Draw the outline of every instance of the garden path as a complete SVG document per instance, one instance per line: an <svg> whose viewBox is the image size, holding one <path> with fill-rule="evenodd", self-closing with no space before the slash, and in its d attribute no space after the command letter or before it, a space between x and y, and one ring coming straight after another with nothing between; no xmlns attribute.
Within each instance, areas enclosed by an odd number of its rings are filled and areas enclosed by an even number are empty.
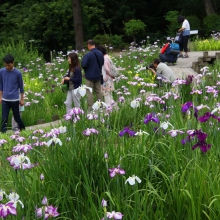
<svg viewBox="0 0 220 220"><path fill-rule="evenodd" d="M197 51L195 52L188 52L189 58L178 58L177 63L178 64L174 66L170 66L170 67L173 71L178 77L178 78L183 79L187 77L188 75L192 75L195 76L199 74L192 69L192 64L193 62L197 62L199 57L202 57L204 51ZM208 55L213 56L215 56L216 53L220 51L210 51L209 50Z"/></svg>

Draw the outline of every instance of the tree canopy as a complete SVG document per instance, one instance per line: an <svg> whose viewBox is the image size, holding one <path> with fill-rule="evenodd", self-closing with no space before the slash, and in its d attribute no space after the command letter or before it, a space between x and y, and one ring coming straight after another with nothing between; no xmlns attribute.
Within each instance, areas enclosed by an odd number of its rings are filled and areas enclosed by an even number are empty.
<svg viewBox="0 0 220 220"><path fill-rule="evenodd" d="M0 40L0 44L9 41L12 37L15 41L23 39L26 44L37 48L42 54L47 54L52 50L58 50L79 49L83 47L83 42L98 35L114 35L121 36L124 42L129 42L133 41L133 36L127 33L128 29L124 28L125 24L133 20L138 20L143 23L144 27L135 37L137 42L146 38L146 36L150 36L152 40L157 39L163 39L163 37L174 33L175 25L168 19L175 19L170 17L174 11L178 14L181 14L191 18L193 26L200 28L203 34L205 29L210 31L211 27L207 29L207 25L212 24L213 18L207 19L208 16L213 16L213 14L218 17L220 13L220 0L190 0L186 1L174 0L157 0L153 1L137 0L114 0L110 1L104 0L61 0L57 1L51 0L10 0L12 1L2 0L0 4L0 25L1 31ZM219 22L217 22L216 27L219 27Z"/></svg>

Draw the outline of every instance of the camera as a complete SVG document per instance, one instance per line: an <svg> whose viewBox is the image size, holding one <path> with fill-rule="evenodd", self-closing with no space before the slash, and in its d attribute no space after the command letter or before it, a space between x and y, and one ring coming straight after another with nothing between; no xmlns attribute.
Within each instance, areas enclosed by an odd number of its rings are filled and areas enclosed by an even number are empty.
<svg viewBox="0 0 220 220"><path fill-rule="evenodd" d="M154 65L151 63L150 65L146 66L146 69L153 68L154 70Z"/></svg>

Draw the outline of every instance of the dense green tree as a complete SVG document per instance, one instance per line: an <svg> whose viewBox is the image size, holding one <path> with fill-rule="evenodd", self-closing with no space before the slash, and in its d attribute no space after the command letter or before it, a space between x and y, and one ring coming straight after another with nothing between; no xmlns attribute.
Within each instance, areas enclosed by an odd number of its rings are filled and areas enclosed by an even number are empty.
<svg viewBox="0 0 220 220"><path fill-rule="evenodd" d="M139 33L144 31L146 26L141 20L137 19L138 20L134 19L132 19L130 20L124 24L126 26L124 27L125 33L126 35L134 37L133 38L135 44L136 42L136 37Z"/></svg>
<svg viewBox="0 0 220 220"><path fill-rule="evenodd" d="M16 41L23 39L29 48L34 47L38 48L41 53L48 54L50 50L57 50L80 49L84 46L83 42L98 35L118 36L126 42L131 42L130 37L125 35L124 24L132 19L139 20L146 24L146 28L137 35L136 39L137 43L150 36L151 41L158 39L164 40L166 36L173 34L176 30L177 25L175 16L181 14L191 18L192 22L192 26L201 27L200 33L208 34L204 24L202 22L206 15L214 12L220 14L220 0L189 0L185 1L177 0L156 0L152 1L140 0L114 0L110 1L104 0L61 0L57 1L53 0L13 0L9 1L5 0L1 0L0 5L0 29L1 27L0 43L10 41L11 37ZM172 22L167 19L167 15L173 11L178 12L172 18Z"/></svg>

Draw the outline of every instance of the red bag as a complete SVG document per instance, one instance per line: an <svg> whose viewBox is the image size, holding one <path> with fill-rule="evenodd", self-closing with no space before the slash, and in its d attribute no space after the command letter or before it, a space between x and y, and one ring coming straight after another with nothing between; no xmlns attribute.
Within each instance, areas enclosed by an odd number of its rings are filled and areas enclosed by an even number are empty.
<svg viewBox="0 0 220 220"><path fill-rule="evenodd" d="M161 52L161 54L164 54L167 49L169 45L169 43L167 43L162 47Z"/></svg>

